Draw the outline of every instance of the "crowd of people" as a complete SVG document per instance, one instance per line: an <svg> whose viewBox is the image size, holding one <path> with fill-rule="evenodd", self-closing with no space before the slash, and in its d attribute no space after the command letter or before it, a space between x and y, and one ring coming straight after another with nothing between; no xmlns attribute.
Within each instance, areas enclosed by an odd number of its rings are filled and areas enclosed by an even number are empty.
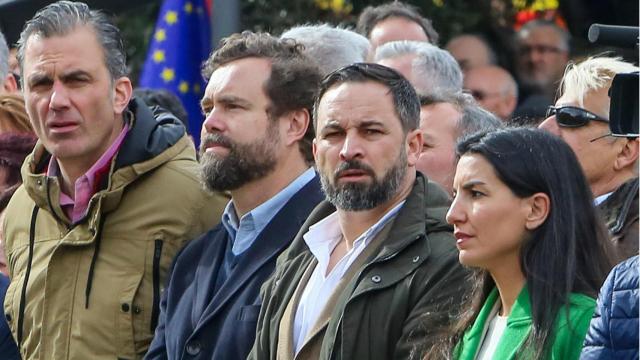
<svg viewBox="0 0 640 360"><path fill-rule="evenodd" d="M16 46L18 69L9 70L9 48L0 33L0 296L4 298L4 318L0 322L0 359L638 359L638 137L613 135L609 128L610 90L614 75L639 71L637 66L618 57L598 56L570 62L570 34L552 21L532 20L514 35L517 50L514 75L498 65L496 52L480 34L463 34L439 48L437 29L416 8L398 1L364 9L355 30L325 24L296 26L277 36L246 31L224 38L202 66L207 86L200 104L205 117L198 150L186 129L186 113L171 92L134 88L128 74L121 32L108 17L80 2L60 1L44 6L25 25Z"/></svg>

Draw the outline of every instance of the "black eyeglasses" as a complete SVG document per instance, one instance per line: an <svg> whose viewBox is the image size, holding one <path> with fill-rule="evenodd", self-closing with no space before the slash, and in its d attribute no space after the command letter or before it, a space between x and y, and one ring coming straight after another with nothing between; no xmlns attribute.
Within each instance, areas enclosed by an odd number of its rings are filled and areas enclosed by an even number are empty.
<svg viewBox="0 0 640 360"><path fill-rule="evenodd" d="M549 106L546 116L547 117L555 115L557 124L562 127L566 127L575 128L585 126L591 121L599 121L607 123L610 121L601 117L589 111L582 108L571 106L563 106L559 107Z"/></svg>

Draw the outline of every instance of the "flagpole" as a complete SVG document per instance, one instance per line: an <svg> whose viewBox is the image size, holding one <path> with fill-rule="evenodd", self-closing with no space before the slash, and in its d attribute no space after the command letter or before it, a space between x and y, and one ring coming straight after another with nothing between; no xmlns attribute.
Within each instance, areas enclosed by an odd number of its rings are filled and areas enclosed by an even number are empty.
<svg viewBox="0 0 640 360"><path fill-rule="evenodd" d="M240 0L213 0L211 15L211 19L212 47L215 49L221 39L232 34L240 31Z"/></svg>

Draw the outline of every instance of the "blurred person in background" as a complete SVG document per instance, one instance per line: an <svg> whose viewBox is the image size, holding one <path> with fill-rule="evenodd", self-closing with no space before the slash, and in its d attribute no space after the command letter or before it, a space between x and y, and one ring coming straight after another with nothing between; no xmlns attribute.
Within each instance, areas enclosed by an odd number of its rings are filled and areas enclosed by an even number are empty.
<svg viewBox="0 0 640 360"><path fill-rule="evenodd" d="M469 94L459 93L444 93L439 95L427 96L421 96L420 128L423 134L423 147L416 166L418 170L443 187L447 193L451 195L456 162L455 157L455 146L458 140L465 136L481 130L488 131L500 128L503 124L496 116L480 107Z"/></svg>
<svg viewBox="0 0 640 360"><path fill-rule="evenodd" d="M482 36L474 34L462 34L454 37L446 44L445 49L450 52L459 64L461 69L465 73L473 68L494 65L497 63L496 56L494 52L486 40Z"/></svg>
<svg viewBox="0 0 640 360"><path fill-rule="evenodd" d="M365 61L369 51L370 44L368 39L362 35L352 30L336 27L329 24L320 24L318 25L302 25L291 28L282 33L281 38L290 38L295 40L304 46L303 52L312 60L316 62L323 77L331 72L340 68L351 64Z"/></svg>
<svg viewBox="0 0 640 360"><path fill-rule="evenodd" d="M20 94L0 94L0 274L0 303L4 302L5 293L9 285L9 275L4 248L4 237L2 228L4 221L5 209L11 197L22 182L20 171L24 160L28 154L32 151L37 139L31 127L25 108L24 101ZM0 321L0 358L9 360L20 359L19 352L6 320L4 316Z"/></svg>
<svg viewBox="0 0 640 360"><path fill-rule="evenodd" d="M590 190L575 156L569 147L555 136L536 129L520 128L475 134L461 141L457 147L458 162L454 182L454 198L446 219L453 225L461 264L475 269L473 292L464 305L452 336L427 352L427 358L483 359L510 359L517 358L577 360L596 304L595 297L611 265L609 258L606 232L589 198Z"/></svg>
<svg viewBox="0 0 640 360"><path fill-rule="evenodd" d="M13 74L11 70L10 63L11 55L6 39L0 31L0 93L7 92L16 92L18 89L18 85L16 79Z"/></svg>
<svg viewBox="0 0 640 360"><path fill-rule="evenodd" d="M374 62L391 68L401 73L414 87L419 95L428 95L443 93L450 93L461 92L463 84L463 75L457 62L448 52L428 43L413 41L392 41L381 46L375 51Z"/></svg>
<svg viewBox="0 0 640 360"><path fill-rule="evenodd" d="M509 72L498 66L489 65L471 68L465 73L464 80L464 89L473 96L480 106L498 116L502 121L507 122L510 120L512 112L516 109L518 94L517 84Z"/></svg>
<svg viewBox="0 0 640 360"><path fill-rule="evenodd" d="M561 137L574 151L580 163L591 189L597 207L609 230L609 234L614 246L616 263L638 254L639 218L638 191L639 187L638 174L639 141L637 137L618 137L610 136L609 115L611 104L609 93L614 76L619 73L638 72L638 67L619 58L607 57L593 57L576 64L569 65L562 81L560 96L554 105L549 108L549 116L539 127Z"/></svg>
<svg viewBox="0 0 640 360"><path fill-rule="evenodd" d="M375 6L367 6L360 15L357 22L357 31L368 38L371 44L369 59L372 60L378 47L388 42L401 40L420 41L426 42L437 45L439 37L430 20L422 16L417 7L398 1L394 1L386 4Z"/></svg>
<svg viewBox="0 0 640 360"><path fill-rule="evenodd" d="M518 106L515 111L514 118L519 118L521 122L538 123L544 119L546 108L553 103L557 93L557 89L570 55L570 35L567 31L551 21L537 19L529 22L519 30L515 36L516 55L515 60L516 79L519 86L518 92L519 96Z"/></svg>
<svg viewBox="0 0 640 360"><path fill-rule="evenodd" d="M148 107L158 106L174 115L184 126L189 134L189 126L188 115L179 97L173 93L165 89L137 88L133 90L133 96L139 98L144 101Z"/></svg>

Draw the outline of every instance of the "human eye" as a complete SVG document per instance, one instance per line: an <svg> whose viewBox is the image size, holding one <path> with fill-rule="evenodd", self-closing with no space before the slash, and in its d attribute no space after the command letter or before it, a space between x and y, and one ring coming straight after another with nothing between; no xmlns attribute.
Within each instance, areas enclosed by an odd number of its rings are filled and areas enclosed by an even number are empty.
<svg viewBox="0 0 640 360"><path fill-rule="evenodd" d="M473 189L472 188L469 192L472 198L479 198L485 195L483 192Z"/></svg>

